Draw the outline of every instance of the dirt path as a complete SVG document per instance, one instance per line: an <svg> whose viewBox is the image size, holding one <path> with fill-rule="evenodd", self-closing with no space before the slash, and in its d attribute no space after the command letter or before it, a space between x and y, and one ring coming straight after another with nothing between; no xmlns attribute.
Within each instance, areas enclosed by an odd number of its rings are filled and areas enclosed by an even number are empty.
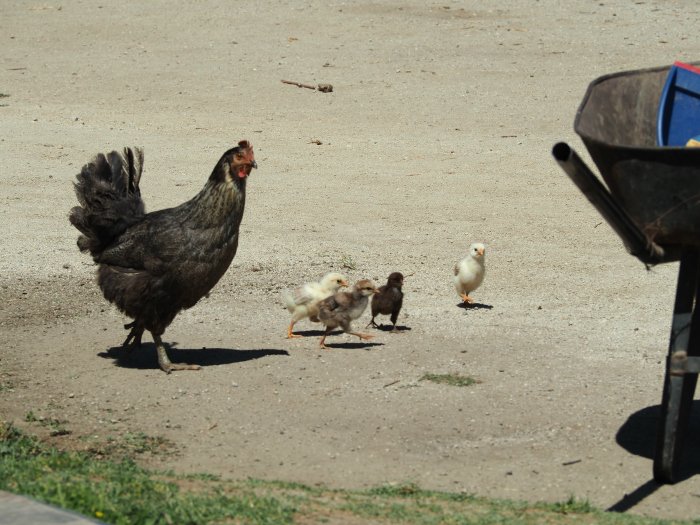
<svg viewBox="0 0 700 525"><path fill-rule="evenodd" d="M0 356L0 417L48 434L46 425L25 422L26 414L59 419L70 434L51 439L75 448L131 432L164 437L175 445L175 452L149 460L159 467L354 487L413 481L422 487L552 502L574 496L606 508L633 494L632 512L665 517L696 517L700 508L700 462L690 460L687 480L658 489L648 484L677 265L663 265L649 272L631 256L550 158L551 145L563 139L585 153L571 126L587 84L603 73L699 59L695 2L515 2L502 9L488 9L483 2L249 3L232 7L227 2L106 4L14 2L1 8L0 112L0 176L4 235L0 263L0 323L6 344ZM150 210L177 204L196 193L222 152L242 137L253 141L260 169L251 177L239 251L232 267L208 299L178 317L165 335L174 357L204 364L202 372L165 375L157 369L151 340L139 355L124 360L119 351L125 319L103 301L92 279L94 267L75 247L76 234L65 218L74 201L70 182L93 154L132 143L146 148L143 196ZM318 351L317 325L300 324L310 337L289 341L284 338L288 315L279 302L280 290L317 278L330 269L383 282L391 271L411 272L398 336L380 331L371 346L341 335L331 339L332 351ZM475 239L487 243L487 279L474 296L485 308L463 310L451 285L451 268ZM426 373L458 373L478 378L476 386L457 388L419 380ZM279 82L333 83L333 93L318 93Z"/></svg>

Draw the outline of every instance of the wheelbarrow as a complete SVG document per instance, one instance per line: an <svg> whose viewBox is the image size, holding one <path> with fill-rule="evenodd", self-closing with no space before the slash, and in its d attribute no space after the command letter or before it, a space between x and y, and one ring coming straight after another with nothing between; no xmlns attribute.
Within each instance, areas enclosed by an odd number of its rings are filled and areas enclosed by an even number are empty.
<svg viewBox="0 0 700 525"><path fill-rule="evenodd" d="M574 129L583 141L605 184L594 173L569 145L562 142L555 144L552 152L557 162L618 235L628 251L647 266L675 261L680 261L653 469L654 479L660 483L673 483L677 480L700 364L700 148L657 146L657 117L660 98L670 66L611 74L598 78L590 84L576 115Z"/></svg>

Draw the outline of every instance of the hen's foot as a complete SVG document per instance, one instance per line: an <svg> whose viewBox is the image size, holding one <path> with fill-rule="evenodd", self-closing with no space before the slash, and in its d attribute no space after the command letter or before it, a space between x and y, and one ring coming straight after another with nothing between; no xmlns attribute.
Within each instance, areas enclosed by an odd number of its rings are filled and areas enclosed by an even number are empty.
<svg viewBox="0 0 700 525"><path fill-rule="evenodd" d="M169 374L174 371L189 370L200 370L202 366L184 363L172 363L169 359L165 350L165 348L159 336L154 336L154 340L156 344L159 366L165 373Z"/></svg>
<svg viewBox="0 0 700 525"><path fill-rule="evenodd" d="M379 328L379 324L378 326L372 317L372 320L367 324L365 328L368 328L370 326L377 328Z"/></svg>

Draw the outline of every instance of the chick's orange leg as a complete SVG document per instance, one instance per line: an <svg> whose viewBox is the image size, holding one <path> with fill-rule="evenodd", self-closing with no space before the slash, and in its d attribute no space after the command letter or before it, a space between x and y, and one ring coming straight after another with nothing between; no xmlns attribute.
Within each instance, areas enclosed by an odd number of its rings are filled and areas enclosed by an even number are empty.
<svg viewBox="0 0 700 525"><path fill-rule="evenodd" d="M330 348L325 345L326 334L324 334L321 338L321 339L319 343L320 348L328 350Z"/></svg>
<svg viewBox="0 0 700 525"><path fill-rule="evenodd" d="M163 371L169 374L173 371L188 370L199 370L201 366L183 363L173 363L169 360L160 336L153 334L153 338L156 345L159 365Z"/></svg>
<svg viewBox="0 0 700 525"><path fill-rule="evenodd" d="M374 338L375 337L374 335L357 332L347 332L358 337L359 339L364 340L370 340Z"/></svg>
<svg viewBox="0 0 700 525"><path fill-rule="evenodd" d="M295 338L299 338L303 336L297 334L293 334L293 327L295 323L293 320L288 327L287 337L288 339Z"/></svg>
<svg viewBox="0 0 700 525"><path fill-rule="evenodd" d="M461 297L464 303L472 304L475 301L469 295L462 293L460 293L460 297Z"/></svg>

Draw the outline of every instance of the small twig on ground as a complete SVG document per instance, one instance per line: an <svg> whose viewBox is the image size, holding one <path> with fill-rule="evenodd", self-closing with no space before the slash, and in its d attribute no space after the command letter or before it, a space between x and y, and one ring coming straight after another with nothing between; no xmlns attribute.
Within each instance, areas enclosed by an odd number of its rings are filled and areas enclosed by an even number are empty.
<svg viewBox="0 0 700 525"><path fill-rule="evenodd" d="M313 90L317 90L324 93L328 93L333 91L333 86L330 84L323 83L316 86L311 85L298 82L285 80L281 80L282 83L296 86L301 88L305 88Z"/></svg>
<svg viewBox="0 0 700 525"><path fill-rule="evenodd" d="M401 379L397 379L382 386L385 388L393 385L401 381L399 380Z"/></svg>
<svg viewBox="0 0 700 525"><path fill-rule="evenodd" d="M292 81L284 80L280 82L287 84L296 86L301 88L305 88L313 90L316 90L316 87L311 85L301 83Z"/></svg>
<svg viewBox="0 0 700 525"><path fill-rule="evenodd" d="M563 461L562 466L568 466L582 462L582 460L581 459L577 459L575 460L564 462Z"/></svg>

